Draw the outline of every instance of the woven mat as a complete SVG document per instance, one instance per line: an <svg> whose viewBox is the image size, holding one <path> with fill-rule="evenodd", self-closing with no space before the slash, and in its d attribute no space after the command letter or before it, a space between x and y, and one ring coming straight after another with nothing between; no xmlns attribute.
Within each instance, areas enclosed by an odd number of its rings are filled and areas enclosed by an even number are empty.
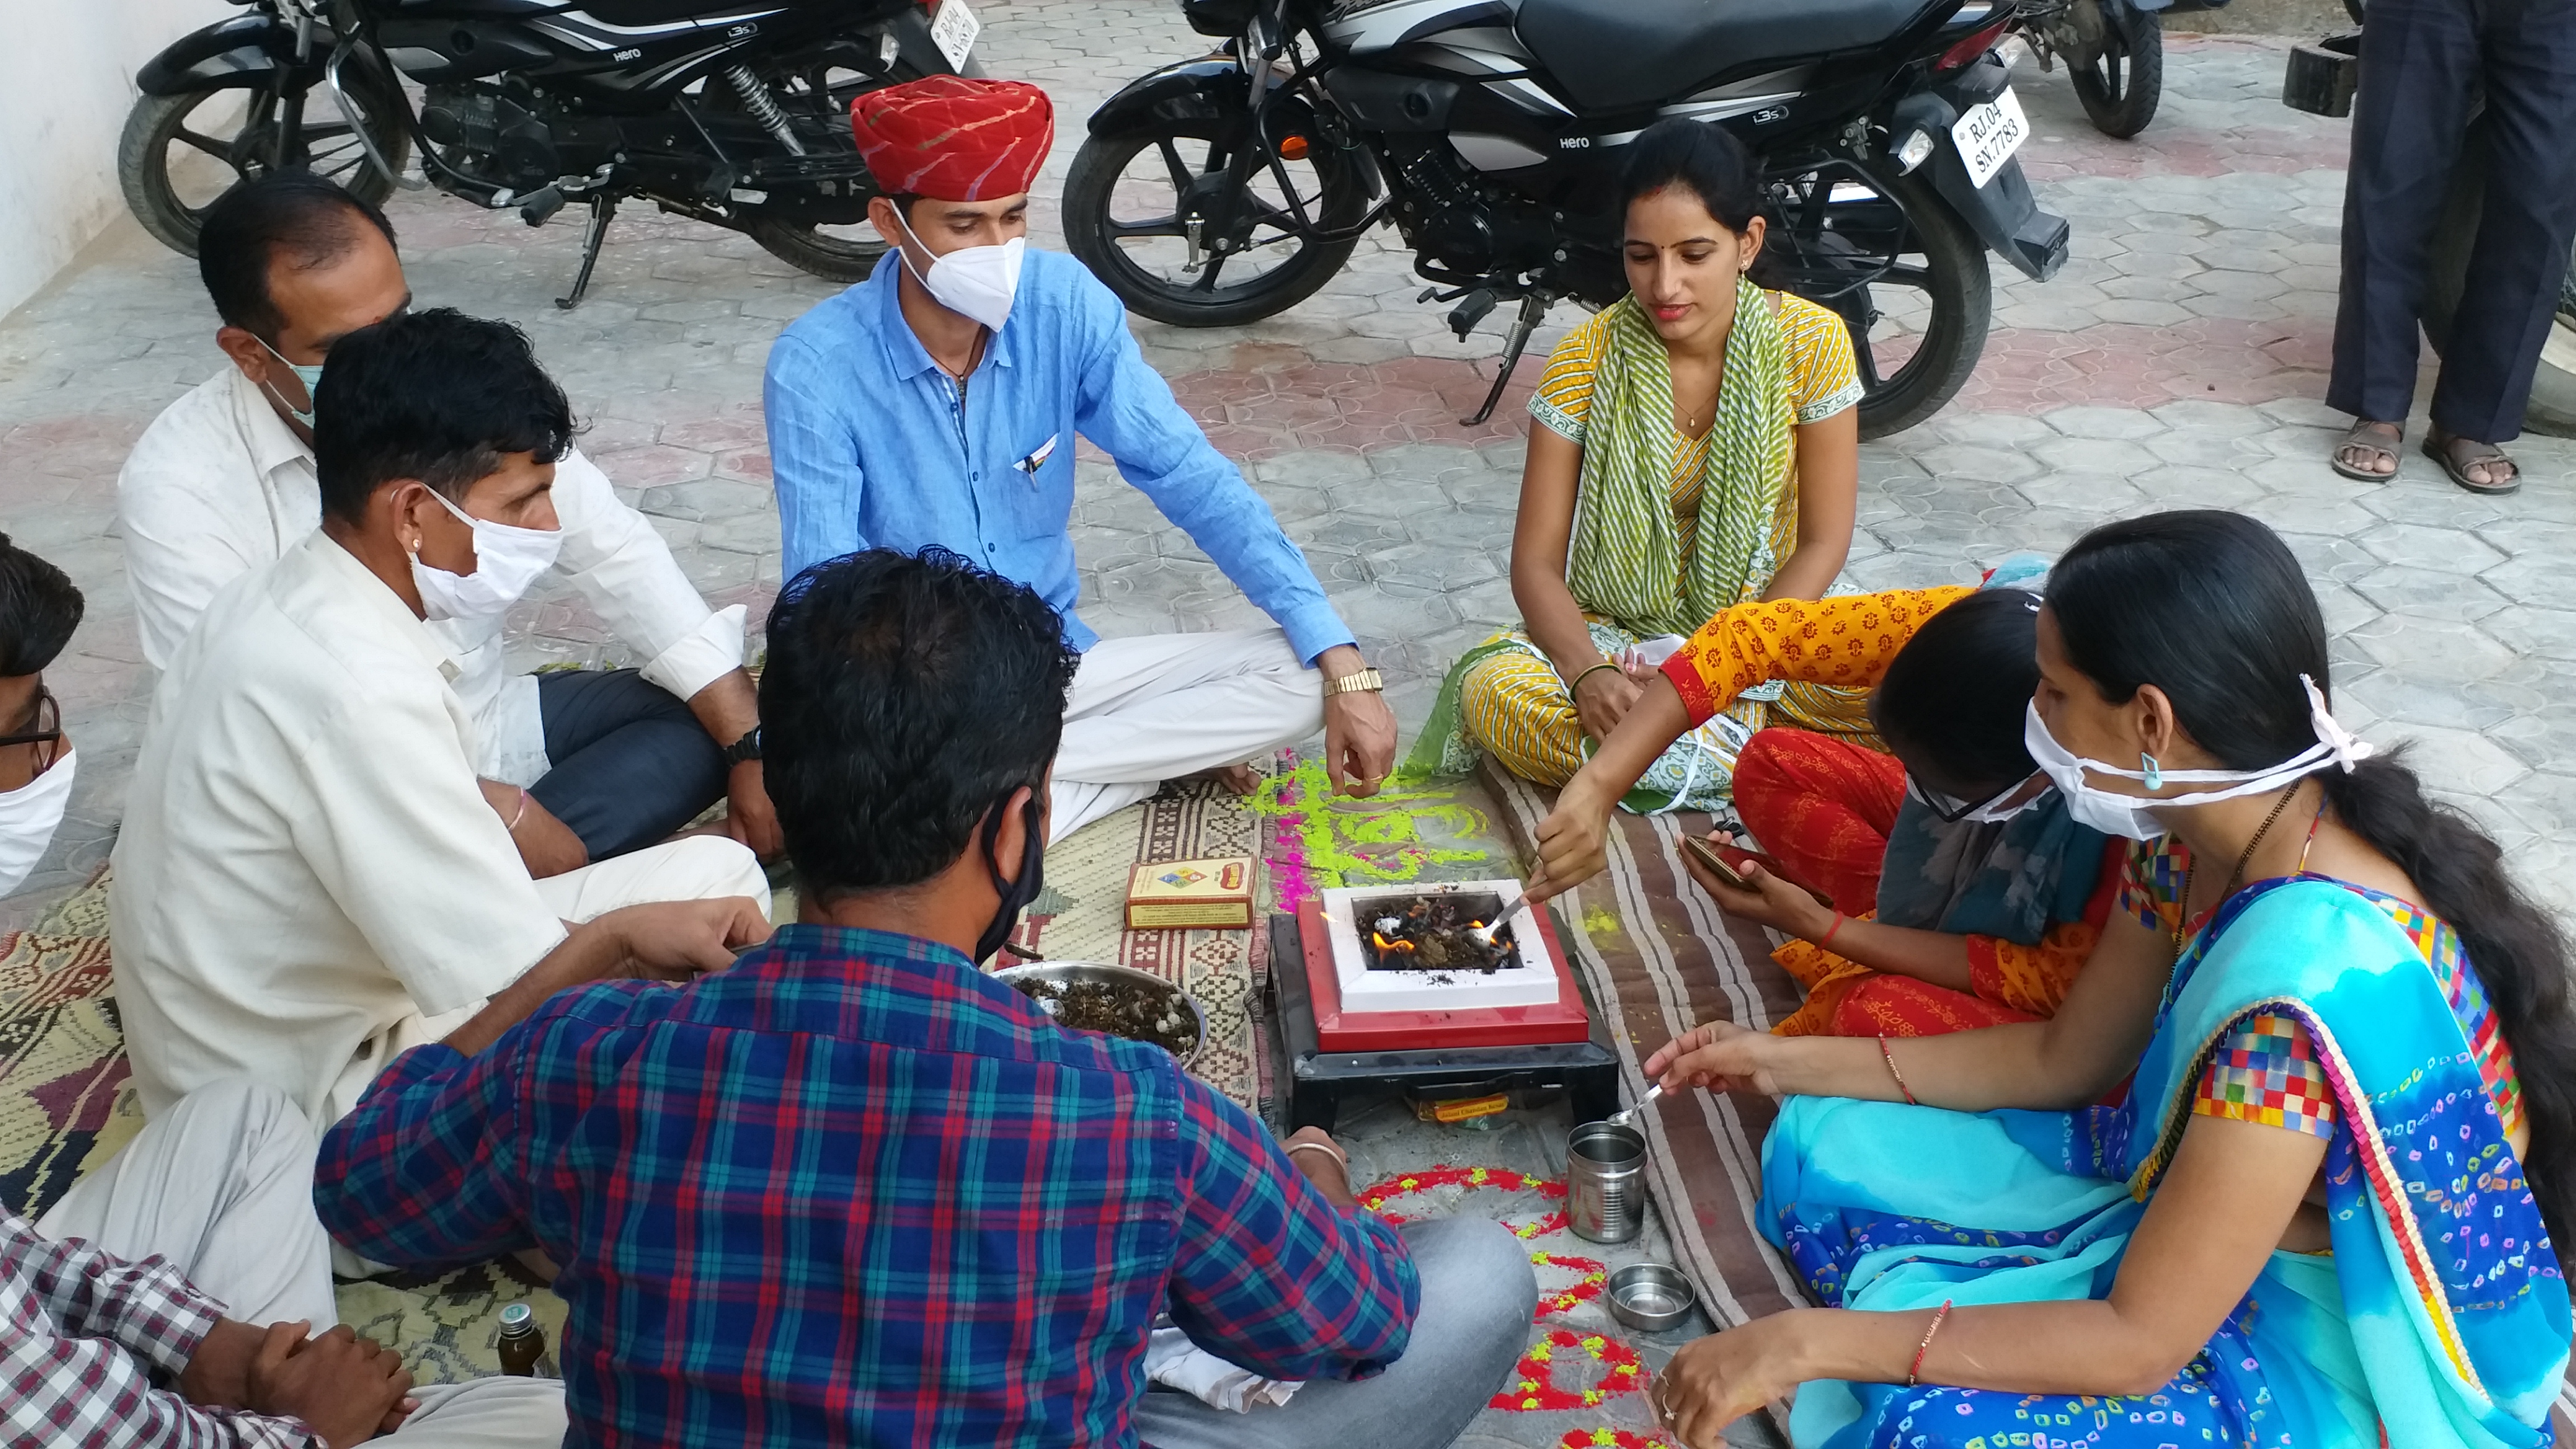
<svg viewBox="0 0 2576 1449"><path fill-rule="evenodd" d="M31 928L0 939L0 1202L33 1219L52 1206L90 1165L110 1158L142 1125L141 1113L127 1084L129 1070L113 998L108 936L105 872L90 885L68 897Z"/></svg>

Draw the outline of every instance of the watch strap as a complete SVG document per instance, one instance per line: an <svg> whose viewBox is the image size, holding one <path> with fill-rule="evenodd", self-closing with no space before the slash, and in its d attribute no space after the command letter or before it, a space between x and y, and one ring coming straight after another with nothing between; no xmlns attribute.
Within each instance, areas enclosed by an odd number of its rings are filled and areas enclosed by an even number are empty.
<svg viewBox="0 0 2576 1449"><path fill-rule="evenodd" d="M729 768L744 763L762 759L761 728L755 726L742 735L724 750L724 761Z"/></svg>
<svg viewBox="0 0 2576 1449"><path fill-rule="evenodd" d="M1343 694L1357 692L1381 692L1384 687L1382 678L1378 670L1373 667L1367 667L1356 672L1327 681L1324 687L1325 696L1329 698Z"/></svg>

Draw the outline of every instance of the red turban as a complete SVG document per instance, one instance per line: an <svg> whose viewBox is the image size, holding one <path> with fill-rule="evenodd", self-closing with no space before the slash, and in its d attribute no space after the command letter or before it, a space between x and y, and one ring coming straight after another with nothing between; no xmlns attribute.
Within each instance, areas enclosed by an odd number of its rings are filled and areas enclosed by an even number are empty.
<svg viewBox="0 0 2576 1449"><path fill-rule="evenodd" d="M952 201L986 201L1030 191L1053 136L1052 105L1044 91L1027 83L940 75L866 92L852 101L851 118L856 144L881 189L889 195L917 195Z"/></svg>

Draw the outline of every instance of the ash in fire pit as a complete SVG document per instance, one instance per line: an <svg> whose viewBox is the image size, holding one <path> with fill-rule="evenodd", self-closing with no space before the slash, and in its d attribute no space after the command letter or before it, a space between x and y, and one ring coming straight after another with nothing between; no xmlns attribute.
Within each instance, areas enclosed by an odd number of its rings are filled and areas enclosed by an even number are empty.
<svg viewBox="0 0 2576 1449"><path fill-rule="evenodd" d="M1360 911L1359 932L1369 970L1487 974L1521 965L1512 929L1506 924L1485 941L1482 930L1504 906L1498 893L1444 893L1430 895L1377 897L1356 903Z"/></svg>

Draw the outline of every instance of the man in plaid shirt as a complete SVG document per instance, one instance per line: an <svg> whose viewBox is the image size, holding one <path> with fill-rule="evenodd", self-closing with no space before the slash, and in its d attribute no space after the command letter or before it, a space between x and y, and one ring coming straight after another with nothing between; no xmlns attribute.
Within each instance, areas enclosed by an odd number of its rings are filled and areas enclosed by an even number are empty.
<svg viewBox="0 0 2576 1449"><path fill-rule="evenodd" d="M400 1057L324 1141L315 1202L343 1244L387 1264L430 1264L536 1247L557 1262L570 1316L560 1349L576 1445L878 1445L1437 1446L1450 1442L1501 1383L1525 1342L1536 1290L1524 1248L1484 1219L1390 1226L1355 1205L1339 1149L1311 1129L1283 1145L1156 1047L1066 1029L980 970L1039 887L1050 772L1074 661L1053 611L1026 588L934 551L848 554L800 574L772 612L761 697L767 781L801 885L802 917L731 967L677 988L634 981L581 986L530 1010L499 1001L455 1034ZM1286 1403L1237 1414L1147 1386L1147 1335L1163 1312L1201 1348L1273 1380L1306 1381Z"/></svg>
<svg viewBox="0 0 2576 1449"><path fill-rule="evenodd" d="M0 1445L71 1449L339 1449L392 1432L400 1449L549 1449L563 1438L561 1386L529 1379L493 1379L414 1390L397 1354L335 1327L327 1241L310 1209L312 1128L281 1091L236 1079L212 1083L183 1097L106 1164L86 1175L37 1223L0 1208Z"/></svg>

